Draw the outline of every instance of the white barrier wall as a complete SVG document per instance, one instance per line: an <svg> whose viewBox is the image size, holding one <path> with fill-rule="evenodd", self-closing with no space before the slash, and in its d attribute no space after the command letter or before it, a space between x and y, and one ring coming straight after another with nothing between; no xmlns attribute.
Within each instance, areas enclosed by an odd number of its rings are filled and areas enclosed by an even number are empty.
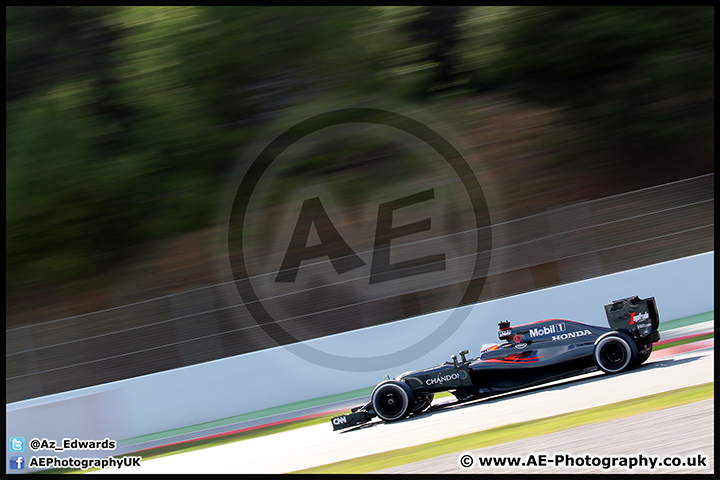
<svg viewBox="0 0 720 480"><path fill-rule="evenodd" d="M603 306L613 300L633 295L656 298L661 322L714 310L714 251L690 257L474 305L461 308L469 315L451 337L418 358L364 372L339 371L303 360L283 346L178 369L18 402L6 405L6 437L21 436L28 440L34 438L124 439L210 421L290 403L364 388L377 383L387 374L393 377L405 371L434 365L449 359L450 355L467 348L474 357L483 343L496 341L497 322L506 319L516 324L551 318L565 318L591 324L607 326ZM305 344L321 351L349 357L377 357L394 353L430 335L450 314L446 311L317 339Z"/></svg>

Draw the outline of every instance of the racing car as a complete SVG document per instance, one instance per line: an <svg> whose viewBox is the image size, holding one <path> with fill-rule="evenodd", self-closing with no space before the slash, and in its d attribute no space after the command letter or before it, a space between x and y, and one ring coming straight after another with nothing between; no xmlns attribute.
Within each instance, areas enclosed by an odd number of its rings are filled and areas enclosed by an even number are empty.
<svg viewBox="0 0 720 480"><path fill-rule="evenodd" d="M550 319L514 326L508 320L498 323L498 337L502 343L483 345L478 358L467 358L468 350L459 352L460 361L455 354L446 363L427 369L407 372L382 382L375 387L367 404L353 408L351 412L331 419L334 431L367 423L376 417L386 422L392 422L428 410L437 392L449 392L461 403L542 384L600 369L607 374L619 373L639 366L650 357L653 343L660 340L657 307L654 297L642 299L634 296L614 301L604 307L610 328L591 325L563 319Z"/></svg>

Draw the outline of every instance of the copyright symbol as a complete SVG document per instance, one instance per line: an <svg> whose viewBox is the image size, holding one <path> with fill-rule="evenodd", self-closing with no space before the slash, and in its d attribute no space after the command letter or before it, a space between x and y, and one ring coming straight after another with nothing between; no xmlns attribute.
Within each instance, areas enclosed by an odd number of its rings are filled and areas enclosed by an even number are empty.
<svg viewBox="0 0 720 480"><path fill-rule="evenodd" d="M39 449L40 447L40 441L37 439L32 439L30 443L30 448L34 451Z"/></svg>
<svg viewBox="0 0 720 480"><path fill-rule="evenodd" d="M463 455L460 459L460 463L462 467L468 468L472 466L473 464L473 457L470 455L465 454L467 455Z"/></svg>

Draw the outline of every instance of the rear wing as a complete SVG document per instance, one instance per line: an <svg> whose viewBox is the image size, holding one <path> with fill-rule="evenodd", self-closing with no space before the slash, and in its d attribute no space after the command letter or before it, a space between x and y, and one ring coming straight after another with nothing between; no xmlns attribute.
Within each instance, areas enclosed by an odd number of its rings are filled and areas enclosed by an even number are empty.
<svg viewBox="0 0 720 480"><path fill-rule="evenodd" d="M609 324L612 329L629 333L636 339L645 343L657 341L660 337L657 333L659 325L659 318L656 303L654 297L641 299L637 296L633 296L614 301L604 307Z"/></svg>

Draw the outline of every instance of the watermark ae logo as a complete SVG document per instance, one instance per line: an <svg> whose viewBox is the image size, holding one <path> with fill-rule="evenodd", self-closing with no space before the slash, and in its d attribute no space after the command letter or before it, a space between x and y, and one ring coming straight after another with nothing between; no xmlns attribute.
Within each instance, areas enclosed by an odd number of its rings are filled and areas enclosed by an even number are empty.
<svg viewBox="0 0 720 480"><path fill-rule="evenodd" d="M350 108L325 112L296 123L271 141L248 165L234 191L225 234L229 265L237 292L253 318L268 336L305 360L334 369L350 371L369 371L401 364L419 357L448 338L466 318L469 310L452 308L478 301L489 267L492 236L487 202L475 174L458 150L435 130L411 117L380 109ZM317 350L303 341L440 310L448 310L446 318L424 338L407 346L398 341L398 350L360 358Z"/></svg>

